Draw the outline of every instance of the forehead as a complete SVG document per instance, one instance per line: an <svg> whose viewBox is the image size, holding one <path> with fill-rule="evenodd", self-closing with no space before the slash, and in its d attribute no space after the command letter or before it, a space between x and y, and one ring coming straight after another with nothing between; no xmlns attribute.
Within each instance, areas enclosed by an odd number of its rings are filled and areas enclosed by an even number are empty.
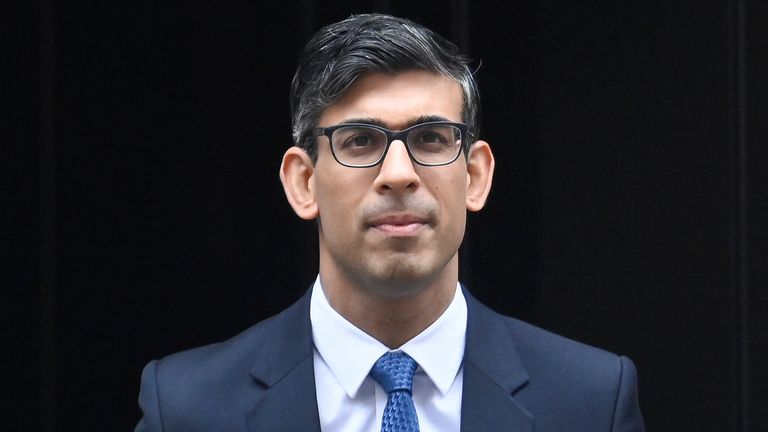
<svg viewBox="0 0 768 432"><path fill-rule="evenodd" d="M428 116L442 117L449 121L462 122L463 93L458 82L446 76L426 71L407 71L395 74L371 73L361 75L337 101L325 108L319 120L318 126L325 127L344 122L363 119L375 120L392 129L401 129L409 126L413 119Z"/></svg>

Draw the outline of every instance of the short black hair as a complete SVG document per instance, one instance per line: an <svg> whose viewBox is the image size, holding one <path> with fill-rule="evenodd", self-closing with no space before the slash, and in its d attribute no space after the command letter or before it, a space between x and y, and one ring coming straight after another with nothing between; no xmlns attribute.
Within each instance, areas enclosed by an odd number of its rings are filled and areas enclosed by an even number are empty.
<svg viewBox="0 0 768 432"><path fill-rule="evenodd" d="M323 27L308 42L301 56L291 87L290 104L294 144L304 149L315 162L317 153L309 132L316 124L324 109L337 100L362 73L379 72L393 74L410 70L424 70L450 77L461 85L463 93L462 117L469 131L465 146L465 152L479 132L479 92L472 72L469 67L469 59L460 53L456 45L426 27L405 19L382 14L360 14Z"/></svg>

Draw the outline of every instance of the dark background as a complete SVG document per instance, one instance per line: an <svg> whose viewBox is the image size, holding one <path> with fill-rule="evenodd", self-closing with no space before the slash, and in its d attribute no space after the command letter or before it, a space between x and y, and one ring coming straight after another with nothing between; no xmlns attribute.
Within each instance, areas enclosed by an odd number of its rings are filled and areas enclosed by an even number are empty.
<svg viewBox="0 0 768 432"><path fill-rule="evenodd" d="M316 28L354 12L381 11L413 18L457 42L476 62L483 99L483 137L494 146L498 170L487 209L471 217L462 253L462 279L476 296L496 309L576 339L630 356L639 368L641 405L650 431L761 431L768 426L767 407L768 219L767 88L768 8L765 2L743 0L651 1L354 1L326 3L311 0L146 6L108 2L55 2L51 0L0 6L0 27L5 41L3 98L8 109L1 134L3 279L2 296L2 391L13 401L0 421L0 431L129 431L141 415L136 404L141 369L148 360L182 349L226 338L289 305L307 289L316 272L315 227L292 214L276 176L282 153L290 144L287 92L299 50Z"/></svg>

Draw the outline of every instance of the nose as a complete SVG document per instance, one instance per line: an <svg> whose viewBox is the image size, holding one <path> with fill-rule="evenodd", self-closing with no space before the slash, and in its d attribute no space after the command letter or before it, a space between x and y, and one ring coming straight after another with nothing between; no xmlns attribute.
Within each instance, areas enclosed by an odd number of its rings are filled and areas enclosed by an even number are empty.
<svg viewBox="0 0 768 432"><path fill-rule="evenodd" d="M414 164L409 155L404 143L399 140L395 140L391 144L380 166L380 170L374 182L375 189L381 193L394 192L400 192L417 189L420 183L420 179L415 170Z"/></svg>

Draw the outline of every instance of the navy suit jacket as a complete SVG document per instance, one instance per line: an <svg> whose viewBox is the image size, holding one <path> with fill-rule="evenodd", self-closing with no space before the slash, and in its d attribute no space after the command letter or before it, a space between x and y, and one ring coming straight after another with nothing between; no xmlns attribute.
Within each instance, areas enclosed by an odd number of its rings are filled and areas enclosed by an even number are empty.
<svg viewBox="0 0 768 432"><path fill-rule="evenodd" d="M465 290L468 309L466 349L463 362L463 383L461 430L468 432L501 431L539 432L588 431L636 432L645 430L638 403L635 368L630 360L556 335L512 318L495 313L477 301ZM135 432L198 432L320 431L314 379L312 335L309 314L309 293L285 311L256 325L227 341L175 354L149 363L144 369L139 400L144 416L136 427Z"/></svg>

